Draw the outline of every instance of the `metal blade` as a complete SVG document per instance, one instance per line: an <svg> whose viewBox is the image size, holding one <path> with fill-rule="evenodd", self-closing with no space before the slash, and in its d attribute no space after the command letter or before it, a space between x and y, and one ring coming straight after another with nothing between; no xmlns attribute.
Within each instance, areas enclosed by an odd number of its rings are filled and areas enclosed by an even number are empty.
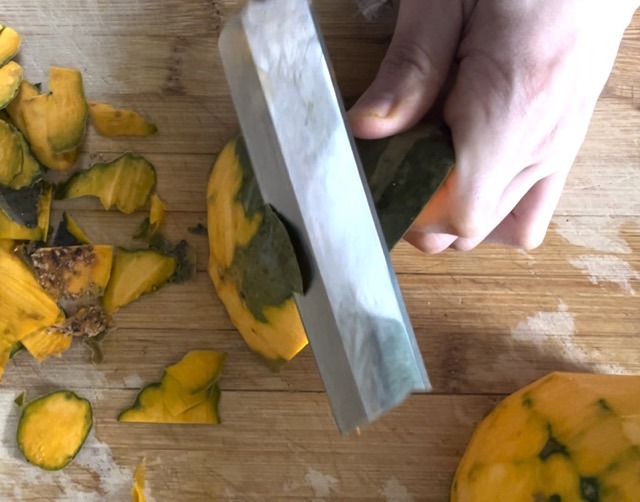
<svg viewBox="0 0 640 502"><path fill-rule="evenodd" d="M296 300L338 427L344 434L367 424L402 401L410 392L430 390L430 384L402 298L369 191L346 119L343 103L339 97L326 50L309 3L305 0L249 0L244 9L226 24L219 39L219 47L227 80L263 197L283 218L308 261L311 276L307 291Z"/></svg>

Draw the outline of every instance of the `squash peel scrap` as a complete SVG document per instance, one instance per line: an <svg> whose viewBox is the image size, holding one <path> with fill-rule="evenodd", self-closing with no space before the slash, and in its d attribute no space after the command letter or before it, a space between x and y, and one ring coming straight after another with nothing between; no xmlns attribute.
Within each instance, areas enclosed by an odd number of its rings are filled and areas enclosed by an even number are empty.
<svg viewBox="0 0 640 502"><path fill-rule="evenodd" d="M40 286L26 264L19 258L12 253L0 249L0 277L2 277L2 288L0 288L0 336L0 377L15 345L31 334L56 323L59 319L64 318L64 314L53 299Z"/></svg>
<svg viewBox="0 0 640 502"><path fill-rule="evenodd" d="M38 201L37 220L37 226L34 228L27 227L13 221L0 209L0 239L20 240L29 241L46 241L48 235L51 211L51 206L53 195L53 191L51 186L45 186L42 191Z"/></svg>
<svg viewBox="0 0 640 502"><path fill-rule="evenodd" d="M4 65L18 53L21 43L21 37L14 29L0 24L0 65Z"/></svg>
<svg viewBox="0 0 640 502"><path fill-rule="evenodd" d="M166 368L160 382L148 385L141 390L132 406L119 415L118 420L123 422L206 424L216 424L220 422L218 407L220 396L220 389L217 384L227 353L208 350L190 351L180 362Z"/></svg>
<svg viewBox="0 0 640 502"><path fill-rule="evenodd" d="M156 179L155 167L144 157L130 153L126 153L109 162L95 164L87 169L75 173L67 182L62 191L62 199L71 199L86 196L93 196L99 198L105 210L109 210L114 206L123 213L130 214L146 205L149 201L155 187Z"/></svg>
<svg viewBox="0 0 640 502"><path fill-rule="evenodd" d="M23 157L23 151L19 136L16 134L16 130L8 123L0 120L0 185L9 186L16 176L22 171Z"/></svg>
<svg viewBox="0 0 640 502"><path fill-rule="evenodd" d="M119 109L107 104L93 101L89 103L89 110L92 123L100 135L107 137L130 136L150 136L156 134L158 129L155 124L151 123L138 113L132 110L126 109Z"/></svg>
<svg viewBox="0 0 640 502"><path fill-rule="evenodd" d="M113 265L110 278L102 299L103 307L107 313L112 314L124 306L136 300L141 296L155 291L169 281L176 271L178 266L178 260L174 257L152 249L128 250L120 248L117 252Z"/></svg>
<svg viewBox="0 0 640 502"><path fill-rule="evenodd" d="M146 464L144 456L138 464L134 472L134 483L132 489L132 502L146 502L147 499L145 495L145 484Z"/></svg>
<svg viewBox="0 0 640 502"><path fill-rule="evenodd" d="M45 470L58 470L67 466L74 458L82 446L93 425L92 407L88 400L78 397L75 393L64 390L54 392L33 400L24 406L18 424L17 437L18 447L28 462Z"/></svg>
<svg viewBox="0 0 640 502"><path fill-rule="evenodd" d="M16 96L23 78L23 68L18 64L12 61L11 61L0 68L0 109L5 108Z"/></svg>

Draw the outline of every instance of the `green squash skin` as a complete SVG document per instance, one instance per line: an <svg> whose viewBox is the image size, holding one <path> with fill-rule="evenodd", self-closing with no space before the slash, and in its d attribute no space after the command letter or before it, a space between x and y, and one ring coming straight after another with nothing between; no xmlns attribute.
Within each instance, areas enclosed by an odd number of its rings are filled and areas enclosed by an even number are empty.
<svg viewBox="0 0 640 502"><path fill-rule="evenodd" d="M234 283L254 317L262 322L268 322L262 311L265 305L280 305L290 298L294 292L302 293L303 289L302 275L290 237L284 225L271 206L264 203L251 165L244 140L240 137L236 144L236 154L240 160L238 164L242 171L242 183L236 198L242 205L248 219L259 213L262 217L262 221L255 235L247 245L235 249L232 262L227 273Z"/></svg>
<svg viewBox="0 0 640 502"><path fill-rule="evenodd" d="M18 446L27 461L32 464L44 470L51 471L56 471L62 469L71 463L81 449L93 426L93 412L91 404L87 399L79 397L73 392L66 390L60 390L49 393L34 400L23 406L21 415L18 424L17 434L16 434ZM88 425L82 439L73 453L60 465L49 465L34 463L25 455L23 444L21 440L21 434L23 419L32 411L32 407L39 405L37 404L60 394L64 394L66 399L87 403L88 405L88 412L84 419Z"/></svg>
<svg viewBox="0 0 640 502"><path fill-rule="evenodd" d="M422 124L409 131L393 137L379 140L358 140L356 143L387 247L391 249L397 244L443 181L454 164L454 151L450 135L446 127L430 124ZM242 181L236 200L241 203L248 219L260 212L263 220L254 238L246 245L235 249L232 264L227 271L254 317L259 321L267 322L263 312L264 305L280 305L293 296L294 292L303 293L303 275L300 269L301 257L297 257L289 232L274 210L263 201L244 140L241 136L236 143L236 154L239 166L242 170Z"/></svg>

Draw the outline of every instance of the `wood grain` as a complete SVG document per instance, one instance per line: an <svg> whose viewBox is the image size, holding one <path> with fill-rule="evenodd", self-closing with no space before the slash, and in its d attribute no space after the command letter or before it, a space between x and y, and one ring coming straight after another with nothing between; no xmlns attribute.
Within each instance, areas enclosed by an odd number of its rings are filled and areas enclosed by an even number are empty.
<svg viewBox="0 0 640 502"><path fill-rule="evenodd" d="M636 14L623 39L617 61L596 108L591 125L543 245L530 253L484 245L469 253L446 252L435 256L422 255L406 243L399 244L391 255L435 390L431 395L416 395L358 436L342 438L337 434L309 347L276 374L251 353L229 321L207 275L207 236L191 234L189 228L206 222L205 194L209 171L217 153L238 128L217 53L216 40L224 20L238 5L237 0L87 0L23 0L3 4L1 21L25 35L19 59L32 82L45 82L49 65L69 65L82 69L88 98L138 109L159 125L160 135L145 139L106 139L89 129L79 164L83 167L130 150L144 154L157 166L159 191L169 210L163 230L171 239L187 239L197 252L197 275L191 283L168 286L130 305L114 316L118 328L104 339L104 363L93 367L86 348L77 343L64 357L39 364L23 352L10 361L0 392L0 498L4 501L57 500L128 501L133 469L143 455L147 458L149 492L155 501L264 500L334 500L445 501L454 469L477 422L505 395L552 370L640 373L640 78L640 14ZM131 403L140 387L159 379L163 368L194 348L214 348L230 354L221 380L223 424L215 427L164 426L119 424L116 414ZM95 407L95 429L78 459L61 473L42 473L22 461L14 440L18 409L11 401L24 389L30 398L55 388L70 388L90 398ZM393 31L393 19L367 24L357 15L352 0L317 2L322 26L345 100L354 100L373 78ZM70 212L94 241L133 246L132 235L144 213L127 216L103 211L95 200L55 201L54 223L64 209Z"/></svg>

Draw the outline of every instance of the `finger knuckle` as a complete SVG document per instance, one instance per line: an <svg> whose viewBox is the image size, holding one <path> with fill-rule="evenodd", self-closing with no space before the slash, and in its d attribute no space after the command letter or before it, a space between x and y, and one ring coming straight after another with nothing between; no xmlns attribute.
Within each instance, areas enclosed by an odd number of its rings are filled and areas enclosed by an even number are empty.
<svg viewBox="0 0 640 502"><path fill-rule="evenodd" d="M538 248L543 244L546 234L546 229L524 228L520 228L513 237L513 245L518 248L524 250L532 250Z"/></svg>
<svg viewBox="0 0 640 502"><path fill-rule="evenodd" d="M418 43L409 39L401 39L394 42L384 61L381 70L393 75L404 74L412 75L422 80L426 80L432 78L435 71L434 61L432 55L423 47Z"/></svg>

